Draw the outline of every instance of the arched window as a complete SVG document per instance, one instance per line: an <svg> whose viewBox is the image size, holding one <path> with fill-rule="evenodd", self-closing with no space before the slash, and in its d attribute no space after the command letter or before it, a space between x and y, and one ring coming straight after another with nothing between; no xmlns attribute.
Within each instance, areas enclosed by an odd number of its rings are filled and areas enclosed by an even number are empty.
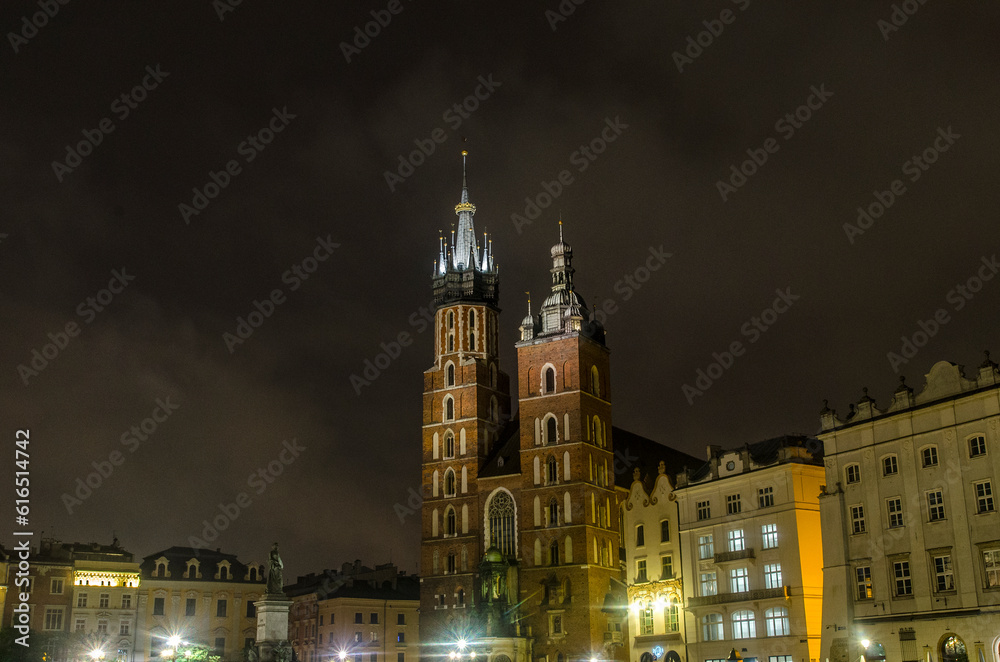
<svg viewBox="0 0 1000 662"><path fill-rule="evenodd" d="M445 451L444 456L446 459L455 457L455 439L454 435L451 431L445 432L445 438L444 449Z"/></svg>
<svg viewBox="0 0 1000 662"><path fill-rule="evenodd" d="M553 444L557 442L557 422L555 416L548 418L546 422L546 435L545 444Z"/></svg>
<svg viewBox="0 0 1000 662"><path fill-rule="evenodd" d="M547 461L546 466L546 472L547 484L555 484L558 479L558 468L556 460L554 457L550 457Z"/></svg>
<svg viewBox="0 0 1000 662"><path fill-rule="evenodd" d="M860 465L856 463L846 465L845 470L845 480L847 484L861 483L861 474Z"/></svg>
<svg viewBox="0 0 1000 662"><path fill-rule="evenodd" d="M194 563L189 563L187 571L187 578L193 579L198 577L198 566Z"/></svg>
<svg viewBox="0 0 1000 662"><path fill-rule="evenodd" d="M470 329L474 328L475 326L475 321L476 315L475 310L470 310L469 313L469 325Z"/></svg>
<svg viewBox="0 0 1000 662"><path fill-rule="evenodd" d="M160 577L166 577L166 563L158 563L156 566L156 571L155 576Z"/></svg>
<svg viewBox="0 0 1000 662"><path fill-rule="evenodd" d="M457 530L457 520L455 508L449 507L445 514L445 535L455 535Z"/></svg>
<svg viewBox="0 0 1000 662"><path fill-rule="evenodd" d="M450 387L455 385L455 367L453 364L449 363L446 369L446 385Z"/></svg>
<svg viewBox="0 0 1000 662"><path fill-rule="evenodd" d="M555 390L555 370L550 367L545 370L544 375L544 387L546 393L553 393Z"/></svg>
<svg viewBox="0 0 1000 662"><path fill-rule="evenodd" d="M723 639L723 624L722 615L717 613L707 615L702 618L703 632L703 641L718 641Z"/></svg>
<svg viewBox="0 0 1000 662"><path fill-rule="evenodd" d="M256 567L251 567L249 571L249 581L256 581L257 579L257 571Z"/></svg>
<svg viewBox="0 0 1000 662"><path fill-rule="evenodd" d="M229 580L229 572L227 567L224 566L219 569L219 580Z"/></svg>
<svg viewBox="0 0 1000 662"><path fill-rule="evenodd" d="M549 563L554 566L559 564L559 548L558 541L553 541L550 546L549 551Z"/></svg>
<svg viewBox="0 0 1000 662"><path fill-rule="evenodd" d="M444 419L447 421L454 420L454 400L451 396L445 397L444 406Z"/></svg>
<svg viewBox="0 0 1000 662"><path fill-rule="evenodd" d="M966 646L961 638L954 635L950 635L943 641L941 652L943 662L968 662L968 658Z"/></svg>
<svg viewBox="0 0 1000 662"><path fill-rule="evenodd" d="M450 468L445 472L444 483L444 497L454 497L456 493L456 479L455 472Z"/></svg>
<svg viewBox="0 0 1000 662"><path fill-rule="evenodd" d="M765 620L767 636L784 636L790 634L789 617L789 613L787 607L776 607L765 610Z"/></svg>
<svg viewBox="0 0 1000 662"><path fill-rule="evenodd" d="M465 607L465 595L464 590L460 588L457 592L456 597L458 607Z"/></svg>
<svg viewBox="0 0 1000 662"><path fill-rule="evenodd" d="M741 610L733 613L732 618L732 635L734 639L756 638L756 634L755 619L753 611L747 610Z"/></svg>
<svg viewBox="0 0 1000 662"><path fill-rule="evenodd" d="M497 490L491 497L486 508L488 525L486 547L495 546L504 554L508 556L516 556L515 529L515 505L513 499L509 493L503 490Z"/></svg>
<svg viewBox="0 0 1000 662"><path fill-rule="evenodd" d="M469 351L476 351L475 317L475 311L470 309L469 314Z"/></svg>
<svg viewBox="0 0 1000 662"><path fill-rule="evenodd" d="M594 444L599 447L603 447L604 445L602 430L602 426L599 417L593 416L591 427L592 433L592 439Z"/></svg>
<svg viewBox="0 0 1000 662"><path fill-rule="evenodd" d="M453 330L454 326L454 313L453 311L449 311L448 316L448 328Z"/></svg>
<svg viewBox="0 0 1000 662"><path fill-rule="evenodd" d="M596 396L600 398L600 378L598 368L595 366L591 366L591 393Z"/></svg>
<svg viewBox="0 0 1000 662"><path fill-rule="evenodd" d="M559 526L559 514L558 501L554 498L552 498L549 503L548 508L548 526Z"/></svg>

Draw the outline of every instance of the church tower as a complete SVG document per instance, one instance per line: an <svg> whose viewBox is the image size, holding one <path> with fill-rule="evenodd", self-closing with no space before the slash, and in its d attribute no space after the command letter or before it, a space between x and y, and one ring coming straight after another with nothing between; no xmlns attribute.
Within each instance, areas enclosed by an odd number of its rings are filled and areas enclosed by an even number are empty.
<svg viewBox="0 0 1000 662"><path fill-rule="evenodd" d="M432 276L435 311L433 366L424 372L422 450L422 478L423 486L421 562L421 638L424 643L457 641L470 631L470 619L478 585L478 569L485 552L478 480L480 466L496 445L504 423L510 419L509 377L499 367L499 279L490 241L484 236L482 246L477 241L473 218L477 208L470 202L465 169L467 153L463 151L463 177L460 203L455 208L459 221L449 240L439 239L439 253Z"/></svg>
<svg viewBox="0 0 1000 662"><path fill-rule="evenodd" d="M517 345L521 475L520 542L521 556L520 587L522 620L534 640L533 658L551 661L612 658L605 644L615 623L602 611L613 581L621 578L619 559L620 535L614 480L609 357L604 328L591 316L584 301L575 290L572 248L563 240L561 221L559 241L551 250L551 291L536 315L529 313L520 326L521 336Z"/></svg>

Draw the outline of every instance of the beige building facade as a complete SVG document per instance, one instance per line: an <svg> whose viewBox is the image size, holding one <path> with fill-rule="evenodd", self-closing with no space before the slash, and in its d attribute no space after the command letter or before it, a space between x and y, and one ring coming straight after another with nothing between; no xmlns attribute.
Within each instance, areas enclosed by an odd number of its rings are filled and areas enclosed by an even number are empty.
<svg viewBox="0 0 1000 662"><path fill-rule="evenodd" d="M821 535L818 497L824 480L820 441L804 436L784 436L731 450L709 447L709 462L698 471L679 474L675 491L678 507L687 653L689 662L715 662L725 660L733 647L747 662L819 662L823 584Z"/></svg>
<svg viewBox="0 0 1000 662"><path fill-rule="evenodd" d="M1000 371L988 358L969 378L959 365L940 361L926 374L926 385L918 394L902 383L883 410L866 394L843 421L827 407L822 414L822 439L825 445L826 492L821 498L824 531L825 587L822 662L852 662L863 655L907 662L1000 662L1000 521L996 495L1000 473Z"/></svg>

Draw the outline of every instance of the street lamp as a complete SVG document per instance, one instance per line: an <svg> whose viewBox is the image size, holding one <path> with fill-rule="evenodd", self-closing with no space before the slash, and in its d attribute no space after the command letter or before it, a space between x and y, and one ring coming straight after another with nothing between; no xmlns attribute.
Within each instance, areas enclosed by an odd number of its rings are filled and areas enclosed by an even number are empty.
<svg viewBox="0 0 1000 662"><path fill-rule="evenodd" d="M96 648L90 651L89 656L94 660L101 660L105 659L105 654L103 650L99 648Z"/></svg>

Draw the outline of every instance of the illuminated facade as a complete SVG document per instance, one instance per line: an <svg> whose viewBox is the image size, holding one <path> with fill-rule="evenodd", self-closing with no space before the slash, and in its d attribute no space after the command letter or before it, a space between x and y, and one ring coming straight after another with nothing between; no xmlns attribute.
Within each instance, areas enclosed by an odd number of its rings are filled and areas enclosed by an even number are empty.
<svg viewBox="0 0 1000 662"><path fill-rule="evenodd" d="M255 563L243 563L234 555L219 551L186 547L173 547L145 557L140 565L141 584L138 596L135 662L149 662L159 658L162 651L169 648L167 640L176 635L183 641L207 647L221 656L223 662L242 662L244 648L257 637L257 619L254 604L265 593L265 572L262 565Z"/></svg>
<svg viewBox="0 0 1000 662"><path fill-rule="evenodd" d="M675 492L678 506L686 641L689 662L724 660L734 647L747 662L795 662L819 660L823 590L823 561L818 498L824 481L821 444L818 440L800 436L785 436L726 451L717 446L709 447L709 460L700 470L678 474Z"/></svg>
<svg viewBox="0 0 1000 662"><path fill-rule="evenodd" d="M105 651L106 659L132 662L135 646L136 620L140 580L138 563L131 561L132 555L128 554L120 560L113 561L99 560L101 555L74 560L72 605L69 625L72 632L81 634L93 649Z"/></svg>
<svg viewBox="0 0 1000 662"><path fill-rule="evenodd" d="M822 656L824 662L852 662L864 654L868 660L884 654L887 660L938 662L1000 662L1000 515L997 511L1000 479L1000 370L988 357L969 378L959 365L939 361L926 376L926 385L918 394L902 383L883 410L866 393L844 420L825 407L821 419L826 461L826 491L820 499L824 531L825 581Z"/></svg>

